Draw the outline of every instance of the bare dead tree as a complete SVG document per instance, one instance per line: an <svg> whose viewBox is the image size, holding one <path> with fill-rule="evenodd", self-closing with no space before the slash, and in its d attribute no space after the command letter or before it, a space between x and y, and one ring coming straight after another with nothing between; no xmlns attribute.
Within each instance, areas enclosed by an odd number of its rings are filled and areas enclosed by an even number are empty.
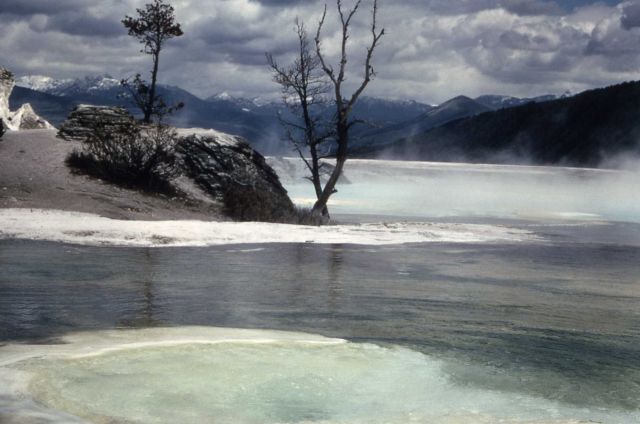
<svg viewBox="0 0 640 424"><path fill-rule="evenodd" d="M293 120L285 118L280 113L280 121L285 131L287 140L294 148L310 172L309 180L312 182L317 198L321 197L323 190L321 178L323 171L323 164L320 159L320 148L322 144L329 140L330 133L324 124L319 111L326 102L326 96L330 87L315 51L311 48L304 23L296 18L295 25L295 30L298 40L298 55L291 65L285 66L280 65L271 54L267 53L267 61L273 73L273 81L280 85L284 104L291 113ZM322 209L322 215L329 215L326 207Z"/></svg>
<svg viewBox="0 0 640 424"><path fill-rule="evenodd" d="M373 0L371 30L371 41L366 51L364 75L360 84L350 97L345 97L343 93L343 86L346 80L347 62L348 62L347 45L350 34L350 25L363 0L358 0L351 10L344 10L342 0L337 0L337 5L341 26L341 38L340 61L336 70L333 66L329 64L322 53L321 36L327 13L326 5L318 26L315 39L316 54L321 67L333 86L335 105L335 114L333 122L334 132L333 136L337 144L336 153L336 165L313 208L314 213L319 213L326 209L328 200L336 191L335 187L341 175L348 157L349 131L357 122L350 119L352 109L367 86L375 76L375 72L372 63L373 54L385 32L377 27L378 0Z"/></svg>

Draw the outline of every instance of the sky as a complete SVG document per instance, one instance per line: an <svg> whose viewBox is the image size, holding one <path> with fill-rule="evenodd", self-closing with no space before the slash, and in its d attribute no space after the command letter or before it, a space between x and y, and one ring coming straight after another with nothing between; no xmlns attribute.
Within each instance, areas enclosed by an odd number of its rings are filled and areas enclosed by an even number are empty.
<svg viewBox="0 0 640 424"><path fill-rule="evenodd" d="M409 99L436 104L460 94L474 97L483 94L528 96L574 92L640 78L640 1L599 0L380 0L379 24L387 31L372 60L377 76L367 89L366 95L394 99ZM265 52L272 52L282 64L290 61L297 47L293 25L296 16L304 20L310 32L314 32L325 2L312 0L172 0L177 19L182 25L185 35L167 42L161 57L160 82L180 86L203 98L224 91L234 96L275 98L279 94L265 61ZM45 75L59 79L104 74L119 78L150 71L150 57L140 53L140 45L126 33L121 21L125 15L135 15L136 8L144 6L145 0L0 0L0 64L18 75ZM365 48L370 39L371 0L362 0L361 9L355 17L349 42L348 91L362 79ZM335 0L327 0L329 12L322 39L323 53L335 64L339 40ZM354 0L343 0L346 7L352 5Z"/></svg>

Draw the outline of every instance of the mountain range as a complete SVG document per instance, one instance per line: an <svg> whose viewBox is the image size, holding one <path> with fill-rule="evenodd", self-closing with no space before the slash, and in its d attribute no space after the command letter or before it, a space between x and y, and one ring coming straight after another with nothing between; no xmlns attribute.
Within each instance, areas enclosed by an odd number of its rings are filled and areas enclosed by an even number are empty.
<svg viewBox="0 0 640 424"><path fill-rule="evenodd" d="M457 141L458 145L451 146L443 130L453 131L449 124L461 125L467 119L475 119L490 113L496 114L496 122L508 110L538 106L544 109L548 103L571 98L569 92L561 96L549 95L531 98L494 95L481 96L474 99L464 96L459 96L435 106L413 101L362 97L353 109L353 117L364 124L354 127L351 151L358 156L388 156L402 154L403 158L414 159L447 160L454 155L447 153L472 148L467 144ZM265 154L290 154L292 148L282 141L283 132L277 116L288 113L281 103L257 98L250 99L233 97L225 92L203 99L179 87L160 85L157 89L169 104L183 102L186 106L171 116L168 122L179 127L196 127L211 128L245 137L258 150ZM135 109L125 97L119 80L107 75L101 75L75 79L58 80L45 76L24 76L16 80L17 85L9 101L14 104L31 103L35 110L54 125L59 126L66 118L71 110L79 104L111 105L128 107L135 115ZM456 133L456 139L474 139L468 134ZM325 113L328 117L333 112L328 105Z"/></svg>
<svg viewBox="0 0 640 424"><path fill-rule="evenodd" d="M452 121L401 138L397 138L383 146L374 146L357 154L369 157L403 158L412 160L459 161L495 163L558 164L583 167L594 167L623 156L628 158L640 156L640 82L627 82L617 85L583 92L577 95L538 103L532 102L509 108L491 111Z"/></svg>
<svg viewBox="0 0 640 424"><path fill-rule="evenodd" d="M271 102L258 98L250 99L236 98L224 93L202 99L178 87L159 84L158 91L169 104L183 102L186 106L169 117L170 124L182 127L193 127L214 128L218 130L242 136L263 153L282 154L290 151L290 147L282 141L283 134L278 117L278 113L287 113L280 102ZM135 114L137 109L123 96L124 92L118 80L107 75L59 80L44 76L25 76L16 79L16 87L10 100L14 104L29 102L40 114L58 127L66 118L72 109L79 104L125 106ZM374 125L391 125L429 110L431 106L411 101L393 101L363 97L354 110L354 116Z"/></svg>

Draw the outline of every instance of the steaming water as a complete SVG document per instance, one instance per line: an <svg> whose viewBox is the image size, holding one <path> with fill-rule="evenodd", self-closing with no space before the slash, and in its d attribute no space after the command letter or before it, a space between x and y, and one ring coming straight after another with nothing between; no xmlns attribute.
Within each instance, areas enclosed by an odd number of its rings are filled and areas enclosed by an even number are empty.
<svg viewBox="0 0 640 424"><path fill-rule="evenodd" d="M610 203L619 189L612 187L601 204L580 200L578 194L625 174L591 172L571 180L572 171L546 169L502 170L505 180L540 197L548 190L551 201L521 202L518 214L512 213L515 191L479 205L474 222L486 219L535 232L537 239L531 242L461 244L447 243L370 246L296 244L194 248L124 248L80 246L24 240L0 240L0 371L0 422L90 422L353 423L640 423L640 228L633 191L618 205ZM382 206L377 200L379 167L352 168L351 184L339 192L371 185L351 203L337 203L340 211L397 214L403 200L414 219L423 215L432 187L420 169L396 188L396 200ZM439 189L461 195L438 208L435 216L465 222L462 181L456 191L449 186ZM468 195L473 200L484 172L466 168ZM271 330L293 331L345 339L349 342L302 334L275 333ZM527 215L538 220L501 220L497 218ZM210 327L258 329L252 333ZM534 172L542 172L541 185L535 186ZM555 189L568 191L554 198ZM563 186L549 181L572 181ZM297 188L291 178L287 188ZM562 218L589 217L580 221Z"/></svg>
<svg viewBox="0 0 640 424"><path fill-rule="evenodd" d="M353 160L348 162L344 176L347 183L339 185L338 192L332 199L333 213L348 213L424 217L470 216L537 219L574 218L640 222L640 171L620 171L572 168L413 162L397 161ZM303 204L313 204L313 193L305 177L308 173L300 160L289 158L270 158L269 162L278 172L292 198Z"/></svg>

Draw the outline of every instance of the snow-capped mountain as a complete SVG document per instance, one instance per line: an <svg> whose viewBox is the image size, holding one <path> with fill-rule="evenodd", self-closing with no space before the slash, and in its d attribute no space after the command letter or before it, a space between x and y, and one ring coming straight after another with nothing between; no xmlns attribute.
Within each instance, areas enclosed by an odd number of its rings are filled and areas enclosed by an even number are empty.
<svg viewBox="0 0 640 424"><path fill-rule="evenodd" d="M73 79L66 79L60 80L52 78L47 76L35 75L31 75L29 76L23 76L16 79L16 86L30 89L41 92L50 93L56 90L60 87L64 86L73 82Z"/></svg>
<svg viewBox="0 0 640 424"><path fill-rule="evenodd" d="M574 95L571 91L566 91L562 94L558 95L550 94L527 98L523 98L501 95L484 95L477 98L474 100L494 110L514 107L533 102L534 103L538 103L556 100L573 96Z"/></svg>
<svg viewBox="0 0 640 424"><path fill-rule="evenodd" d="M257 108L272 106L274 102L271 102L260 97L249 98L237 97L231 95L226 91L211 96L205 99L206 101L213 102L228 102L237 106L244 110L253 110Z"/></svg>
<svg viewBox="0 0 640 424"><path fill-rule="evenodd" d="M76 79L55 79L48 76L35 76L23 76L16 79L16 85L20 87L27 88L37 91L59 96L67 97L79 94L97 94L120 88L120 81L108 75L92 76Z"/></svg>

